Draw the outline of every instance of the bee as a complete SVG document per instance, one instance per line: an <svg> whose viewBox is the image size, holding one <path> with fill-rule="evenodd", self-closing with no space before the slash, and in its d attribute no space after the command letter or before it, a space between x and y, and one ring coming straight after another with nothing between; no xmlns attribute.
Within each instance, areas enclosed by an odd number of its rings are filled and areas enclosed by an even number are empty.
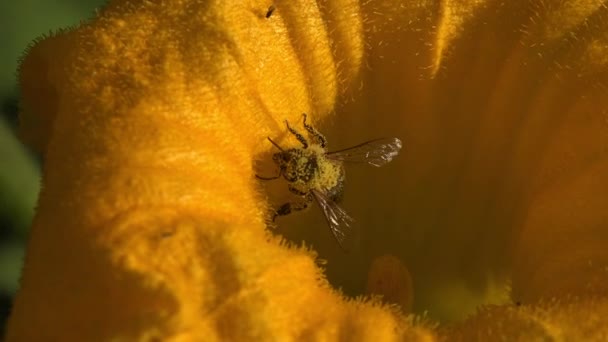
<svg viewBox="0 0 608 342"><path fill-rule="evenodd" d="M285 121L287 129L300 143L303 147L284 149L268 136L268 140L280 151L273 155L273 161L278 167L278 175L270 177L255 176L261 180L275 180L282 176L288 183L288 190L301 198L299 202L288 202L280 206L274 213L272 220L290 213L307 209L313 201L316 201L322 210L331 231L340 246L345 249L345 243L351 234L354 221L337 203L341 201L343 193L345 180L345 173L343 162L354 162L365 163L377 167L383 166L397 156L402 146L401 140L397 138L384 138L372 140L349 148L331 152L326 151L327 139L318 131L306 122L307 116L304 112L303 117L303 126L312 139L312 143Z"/></svg>

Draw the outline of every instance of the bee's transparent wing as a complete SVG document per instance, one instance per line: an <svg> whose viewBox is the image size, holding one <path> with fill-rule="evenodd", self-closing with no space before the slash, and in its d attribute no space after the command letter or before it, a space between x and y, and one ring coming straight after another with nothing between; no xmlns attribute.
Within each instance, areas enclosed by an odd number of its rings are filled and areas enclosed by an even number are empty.
<svg viewBox="0 0 608 342"><path fill-rule="evenodd" d="M317 190L311 190L317 202L321 208L332 233L341 247L346 250L352 247L354 235L354 219L349 216L344 210L322 192Z"/></svg>
<svg viewBox="0 0 608 342"><path fill-rule="evenodd" d="M325 155L330 159L351 162L363 162L378 167L382 166L391 161L399 152L402 147L402 143L400 139L396 138L382 138L380 139L372 140L349 148L337 151L329 152Z"/></svg>

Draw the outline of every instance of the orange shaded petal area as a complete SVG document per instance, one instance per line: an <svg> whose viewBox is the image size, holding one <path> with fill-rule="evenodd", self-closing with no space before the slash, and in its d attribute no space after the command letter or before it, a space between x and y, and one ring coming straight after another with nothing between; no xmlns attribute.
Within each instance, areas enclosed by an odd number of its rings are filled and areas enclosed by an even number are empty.
<svg viewBox="0 0 608 342"><path fill-rule="evenodd" d="M115 1L102 10L95 19L66 34L60 33L35 45L24 60L21 79L28 120L22 127L22 136L45 155L44 184L31 234L23 280L9 321L8 341L185 340L236 340L341 339L388 340L407 337L433 337L429 329L414 326L394 311L378 304L347 300L329 286L310 251L287 247L266 233L264 219L267 210L258 196L252 163L258 153L269 148L265 136L282 136L284 118L300 118L302 113L328 113L334 105L335 97L355 76L363 53L357 2L332 2L320 7L313 1L276 3L277 9L269 19L265 15L269 4L257 1L239 2L185 1L181 2Z"/></svg>
<svg viewBox="0 0 608 342"><path fill-rule="evenodd" d="M328 286L314 261L314 255L303 250L283 248L279 241L250 226L204 219L197 211L159 207L126 211L104 225L98 226L93 245L81 235L77 244L69 243L71 253L37 254L43 248L32 244L29 265L34 268L43 262L47 272L39 271L26 281L15 307L8 338L16 340L52 340L161 339L212 340L309 339L333 340L360 337L366 340L393 338L403 334L424 336L430 333L424 329L409 327L390 311L377 305L345 301ZM57 235L45 244L66 245L65 237ZM30 329L34 323L38 329Z"/></svg>
<svg viewBox="0 0 608 342"><path fill-rule="evenodd" d="M606 208L606 199L608 187L608 162L595 160L590 167L579 173L565 178L562 186L539 197L532 203L530 215L519 236L519 240L515 251L512 298L525 303L535 302L539 300L586 293L600 295L608 295L608 212ZM569 130L577 128L570 126Z"/></svg>
<svg viewBox="0 0 608 342"><path fill-rule="evenodd" d="M608 314L608 299L591 296L581 298L565 297L561 299L540 303L534 306L522 305L484 307L473 317L468 319L456 328L444 330L446 341L494 341L498 340L521 341L550 341L554 340L567 341L605 341L608 337L608 326L605 319Z"/></svg>
<svg viewBox="0 0 608 342"><path fill-rule="evenodd" d="M405 146L394 163L381 170L361 171L360 176L349 174L349 191L357 191L362 200L351 206L365 229L361 241L369 241L372 256L391 251L407 264L415 289L414 313L428 310L436 317L452 321L475 313L475 305L504 303L504 298L488 298L487 294L502 294L512 278L513 299L528 303L544 298L585 293L601 294L606 292L607 229L608 174L604 165L608 159L608 84L605 49L608 44L608 8L601 2L441 1L416 13L413 19L402 13L394 15L412 20L394 20L391 28L370 32L369 72L364 74L364 96L346 109L341 124L352 129L335 134L344 141L355 141L361 134L400 136ZM472 305L450 295L451 284L461 284ZM369 2L366 6L373 10L378 2ZM378 10L377 22L387 13ZM406 8L420 2L404 2Z"/></svg>
<svg viewBox="0 0 608 342"><path fill-rule="evenodd" d="M384 255L374 259L368 273L367 286L367 293L369 294L382 296L383 300L388 303L398 304L404 312L410 312L414 298L412 282L411 276L406 266L396 257L392 255Z"/></svg>
<svg viewBox="0 0 608 342"><path fill-rule="evenodd" d="M51 128L59 110L59 92L66 83L64 70L65 64L58 68L57 64L66 59L66 54L75 39L70 31L66 30L58 34L35 41L26 58L21 63L19 73L21 93L20 124L19 128L22 140L38 153L45 153L52 129Z"/></svg>

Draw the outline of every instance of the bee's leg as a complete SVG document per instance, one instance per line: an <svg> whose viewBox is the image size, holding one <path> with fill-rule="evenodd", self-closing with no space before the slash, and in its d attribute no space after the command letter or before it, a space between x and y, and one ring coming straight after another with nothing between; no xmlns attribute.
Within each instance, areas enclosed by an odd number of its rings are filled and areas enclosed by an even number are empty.
<svg viewBox="0 0 608 342"><path fill-rule="evenodd" d="M309 207L313 200L312 195L309 194L305 196L303 201L299 202L293 202L295 203L290 202L283 204L274 214L272 219L273 223L278 216L284 216L296 211L300 211L305 209Z"/></svg>
<svg viewBox="0 0 608 342"><path fill-rule="evenodd" d="M313 136L323 148L325 147L327 142L326 139L320 132L310 125L306 123L306 119L307 117L306 113L303 113L303 124L305 128L311 136Z"/></svg>
<svg viewBox="0 0 608 342"><path fill-rule="evenodd" d="M280 171L279 174L275 176L267 177L263 177L256 174L255 177L261 180L273 180L278 179L281 175Z"/></svg>
<svg viewBox="0 0 608 342"><path fill-rule="evenodd" d="M307 196L307 193L305 192L303 192L294 187L292 184L288 184L288 189L293 193L300 196Z"/></svg>
<svg viewBox="0 0 608 342"><path fill-rule="evenodd" d="M286 125L288 130L292 133L303 146L303 148L307 148L308 147L308 143L307 141L301 134L291 127L290 126L287 120L285 120Z"/></svg>

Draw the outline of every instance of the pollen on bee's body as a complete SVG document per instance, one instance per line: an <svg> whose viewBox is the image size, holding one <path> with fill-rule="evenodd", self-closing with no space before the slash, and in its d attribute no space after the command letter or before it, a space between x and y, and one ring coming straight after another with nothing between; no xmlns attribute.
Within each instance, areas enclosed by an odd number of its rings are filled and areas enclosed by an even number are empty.
<svg viewBox="0 0 608 342"><path fill-rule="evenodd" d="M342 175L342 170L341 166L335 163L324 158L323 162L319 164L319 174L322 176L318 178L318 181L320 188L324 188L329 189L333 187L337 184L339 180Z"/></svg>

